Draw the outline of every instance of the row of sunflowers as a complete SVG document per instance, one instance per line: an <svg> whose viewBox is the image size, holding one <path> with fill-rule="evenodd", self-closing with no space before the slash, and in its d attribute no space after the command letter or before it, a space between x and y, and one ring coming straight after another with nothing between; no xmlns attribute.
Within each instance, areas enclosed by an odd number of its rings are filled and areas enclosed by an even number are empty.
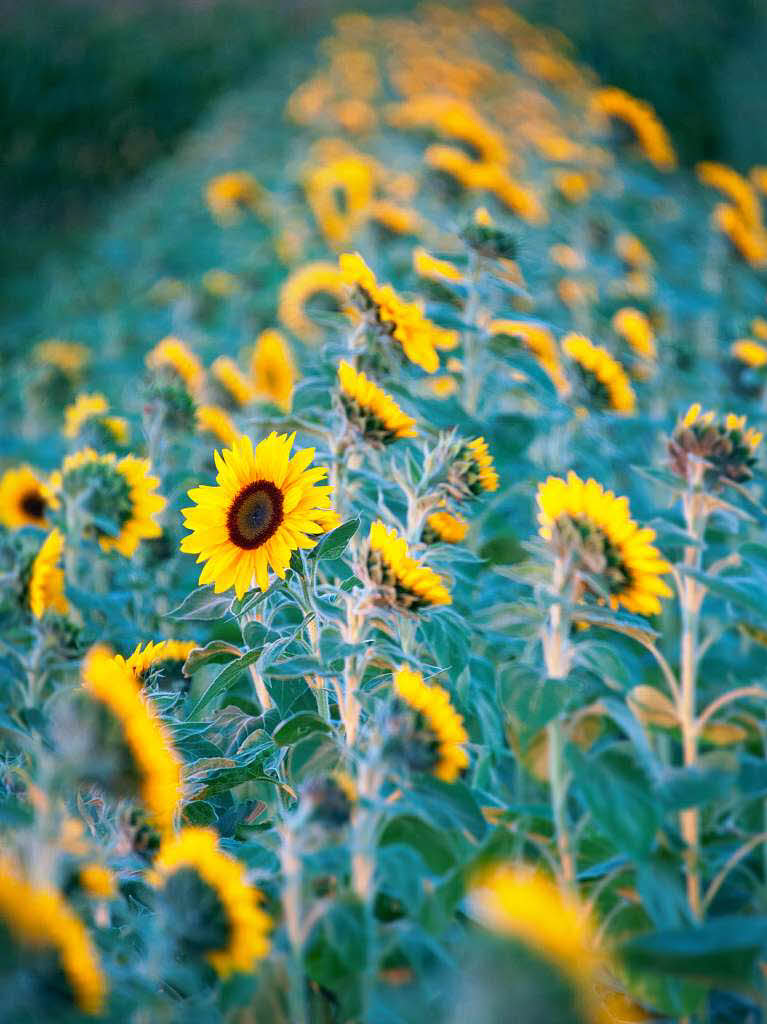
<svg viewBox="0 0 767 1024"><path fill-rule="evenodd" d="M0 737L0 868L1 1020L408 1022L420 1020L499 1022L761 1021L765 1006L767 840L766 515L761 457L767 363L767 166L744 173L710 162L680 171L669 134L649 105L597 80L560 34L535 27L495 0L454 7L428 2L411 17L340 16L311 75L283 96L285 127L280 155L222 169L185 200L205 219L220 258L185 275L159 272L148 289L112 293L80 341L61 329L10 359L3 416L15 425L0 481ZM260 149L262 139L241 116L225 127Z"/></svg>

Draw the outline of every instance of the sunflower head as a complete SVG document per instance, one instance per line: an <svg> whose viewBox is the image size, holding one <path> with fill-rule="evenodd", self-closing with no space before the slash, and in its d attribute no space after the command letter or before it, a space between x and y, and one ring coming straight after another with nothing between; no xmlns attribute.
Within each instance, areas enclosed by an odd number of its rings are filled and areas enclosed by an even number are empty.
<svg viewBox="0 0 767 1024"><path fill-rule="evenodd" d="M202 435L208 435L223 444L231 444L240 435L228 411L220 406L212 405L199 405L195 411L195 417L198 430Z"/></svg>
<svg viewBox="0 0 767 1024"><path fill-rule="evenodd" d="M349 362L341 361L338 372L340 401L349 424L370 444L380 447L401 438L411 438L416 436L415 420L402 411L392 397L385 392L362 372L357 372Z"/></svg>
<svg viewBox="0 0 767 1024"><path fill-rule="evenodd" d="M393 675L395 705L387 727L387 751L413 771L426 772L446 782L453 782L468 768L469 759L466 747L468 740L462 717L452 706L448 692L441 686L427 684L420 673L403 666Z"/></svg>
<svg viewBox="0 0 767 1024"><path fill-rule="evenodd" d="M47 516L49 507L49 501L42 478L29 466L24 465L17 468L7 470L0 478L0 522L8 528L14 530L27 526L35 526L45 528L48 524Z"/></svg>
<svg viewBox="0 0 767 1024"><path fill-rule="evenodd" d="M657 354L654 330L647 316L640 310L630 307L625 307L618 310L612 318L612 327L627 343L635 355L644 361L651 362L655 360Z"/></svg>
<svg viewBox="0 0 767 1024"><path fill-rule="evenodd" d="M590 579L599 584L599 600L606 600L614 610L622 605L630 612L645 615L661 612L660 597L670 597L672 592L662 577L670 571L670 566L653 544L655 532L648 528L641 528L630 516L628 500L606 490L594 480L583 481L571 471L566 479L550 477L539 487L537 498L540 534L550 545L554 554L571 567L576 599L591 587Z"/></svg>
<svg viewBox="0 0 767 1024"><path fill-rule="evenodd" d="M732 343L730 348L730 352L734 359L743 364L751 369L763 370L767 365L767 347L763 344L751 338L741 338Z"/></svg>
<svg viewBox="0 0 767 1024"><path fill-rule="evenodd" d="M423 542L429 544L438 543L459 544L465 539L469 529L469 523L464 517L457 513L453 513L446 508L444 502L442 507L431 513L427 518L422 537Z"/></svg>
<svg viewBox="0 0 767 1024"><path fill-rule="evenodd" d="M51 479L51 494L56 505L63 505L69 521L76 520L85 533L97 538L103 551L116 550L127 558L132 556L142 539L160 537L162 530L156 519L166 506L166 499L155 493L159 480L150 474L149 460L128 455L119 460L113 453L100 455L92 449L85 449L66 458L61 468ZM71 505L72 517L67 514Z"/></svg>
<svg viewBox="0 0 767 1024"><path fill-rule="evenodd" d="M316 261L307 264L294 271L283 284L280 290L278 302L278 318L281 324L302 340L311 344L320 341L323 335L323 330L311 317L306 309L309 304L324 299L329 311L339 312L345 292L340 271L336 265L327 261Z"/></svg>
<svg viewBox="0 0 767 1024"><path fill-rule="evenodd" d="M164 925L182 956L193 959L204 958L223 979L235 972L252 972L256 962L268 953L272 923L264 908L260 892L249 884L242 864L219 847L217 834L211 828L185 827L176 835L165 839L155 860L149 879L160 892Z"/></svg>
<svg viewBox="0 0 767 1024"><path fill-rule="evenodd" d="M669 454L672 471L689 485L705 487L714 491L720 490L727 482L744 483L751 479L757 462L757 452L763 439L763 434L752 427L746 427L745 416L737 416L731 413L720 419L715 412L704 412L699 403L694 403L678 424L669 442Z"/></svg>
<svg viewBox="0 0 767 1024"><path fill-rule="evenodd" d="M232 410L238 410L251 404L255 397L255 391L253 385L242 372L233 359L227 356L223 355L216 358L210 369L211 383L215 391L215 398L219 400L221 404Z"/></svg>
<svg viewBox="0 0 767 1024"><path fill-rule="evenodd" d="M400 537L395 528L387 528L380 520L372 523L365 565L361 571L369 578L374 603L403 612L415 613L428 607L453 603L442 577L412 557L404 538Z"/></svg>
<svg viewBox="0 0 767 1024"><path fill-rule="evenodd" d="M595 345L587 338L581 335L571 333L562 340L562 348L577 371L582 391L587 405L599 411L611 411L621 415L628 415L634 412L636 404L636 396L624 368L604 347Z"/></svg>
<svg viewBox="0 0 767 1024"><path fill-rule="evenodd" d="M270 401L287 414L291 410L293 391L297 375L296 366L288 342L280 331L273 329L267 329L261 333L252 351L250 363L250 371L256 396L263 401Z"/></svg>
<svg viewBox="0 0 767 1024"><path fill-rule="evenodd" d="M96 449L110 449L117 445L125 445L129 438L129 430L127 422L122 417L108 416L109 405L104 395L98 393L78 395L74 403L65 409L65 423L63 431L65 437Z"/></svg>
<svg viewBox="0 0 767 1024"><path fill-rule="evenodd" d="M284 580L293 549L314 547L319 535L337 524L330 502L330 487L320 483L327 475L326 469L310 467L315 449L302 449L291 455L295 435L273 433L254 447L249 437L242 435L227 450L213 452L218 473L216 485L193 488L188 495L196 504L183 510L185 525L190 532L181 542L181 551L197 555L197 561L206 563L200 575L200 584L213 583L216 593L232 588L240 598L254 583L264 591L269 587L269 569Z"/></svg>
<svg viewBox="0 0 767 1024"><path fill-rule="evenodd" d="M64 537L58 529L54 528L47 536L33 562L29 580L28 599L31 612L36 619L41 619L47 611L53 611L65 616L70 609L64 593L65 580L63 571L59 564L64 550Z"/></svg>
<svg viewBox="0 0 767 1024"><path fill-rule="evenodd" d="M260 211L264 201L264 191L252 174L243 170L224 172L211 179L205 188L205 200L213 216L223 225L234 224L245 210Z"/></svg>
<svg viewBox="0 0 767 1024"><path fill-rule="evenodd" d="M157 375L161 384L181 384L192 397L198 398L205 382L205 371L198 358L180 338L169 336L160 341L146 356L146 366Z"/></svg>
<svg viewBox="0 0 767 1024"><path fill-rule="evenodd" d="M189 679L183 675L182 669L189 655L198 645L192 641L163 640L155 643L150 642L143 646L139 644L126 661L141 687L186 692L189 687Z"/></svg>
<svg viewBox="0 0 767 1024"><path fill-rule="evenodd" d="M498 490L500 480L494 465L494 461L483 436L469 441L460 440L448 442L447 460L448 464L446 487L448 495L457 501L472 500L484 493Z"/></svg>
<svg viewBox="0 0 767 1024"><path fill-rule="evenodd" d="M635 146L643 156L661 171L671 171L677 166L676 155L667 132L650 105L617 88L610 87L597 89L592 97L591 114L597 125L607 125L611 132L613 141L618 145Z"/></svg>

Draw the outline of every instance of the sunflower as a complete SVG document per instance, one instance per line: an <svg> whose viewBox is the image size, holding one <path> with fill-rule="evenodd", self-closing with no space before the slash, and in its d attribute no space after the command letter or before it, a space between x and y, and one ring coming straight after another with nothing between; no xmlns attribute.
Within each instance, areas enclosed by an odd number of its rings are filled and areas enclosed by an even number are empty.
<svg viewBox="0 0 767 1024"><path fill-rule="evenodd" d="M424 247L416 246L412 254L412 263L413 269L417 275L427 281L442 284L464 284L464 274L451 262L439 259L430 254Z"/></svg>
<svg viewBox="0 0 767 1024"><path fill-rule="evenodd" d="M584 202L590 197L592 184L591 179L588 175L580 171L566 170L559 170L554 173L552 180L554 187L563 199L572 204L576 204Z"/></svg>
<svg viewBox="0 0 767 1024"><path fill-rule="evenodd" d="M761 368L767 365L767 347L760 343L750 338L739 339L732 343L730 350L731 354L734 358L752 368Z"/></svg>
<svg viewBox="0 0 767 1024"><path fill-rule="evenodd" d="M379 596L382 601L404 610L415 611L431 606L452 604L452 599L443 579L430 568L421 564L409 554L406 540L398 535L396 528L387 529L383 522L378 520L371 525L367 568L371 581L380 592Z"/></svg>
<svg viewBox="0 0 767 1024"><path fill-rule="evenodd" d="M91 898L101 900L111 900L117 895L117 886L114 873L108 868L95 861L84 865L79 869L78 879L80 886Z"/></svg>
<svg viewBox="0 0 767 1024"><path fill-rule="evenodd" d="M42 986L41 996L52 999L63 996L59 973L63 973L68 991L66 996L82 1013L94 1016L101 1013L106 998L107 984L96 950L83 923L74 913L58 890L49 885L36 885L27 880L7 856L1 855L0 860L0 920L25 956L19 959L19 967L23 971L25 957L33 959L40 954L51 954L55 964L53 976L48 979L38 978L38 985ZM59 1006L55 1014L63 1011Z"/></svg>
<svg viewBox="0 0 767 1024"><path fill-rule="evenodd" d="M497 165L489 165L480 170L474 184L491 193L512 212L522 219L534 225L542 225L548 221L548 215L538 196L534 190L511 177L503 166Z"/></svg>
<svg viewBox="0 0 767 1024"><path fill-rule="evenodd" d="M610 607L616 610L621 604L629 612L645 615L658 614L661 610L660 597L671 597L671 590L662 578L672 568L653 544L655 533L651 528L641 528L630 516L628 499L607 491L592 478L585 482L571 471L566 480L552 476L539 486L537 498L540 535L549 542L558 554L567 554L576 559L576 568L600 579L607 594Z"/></svg>
<svg viewBox="0 0 767 1024"><path fill-rule="evenodd" d="M212 435L218 441L225 444L231 444L238 435L238 431L227 411L219 406L213 405L201 405L196 408L195 415L197 427L200 433Z"/></svg>
<svg viewBox="0 0 767 1024"><path fill-rule="evenodd" d="M47 515L49 503L43 481L29 465L23 465L17 468L7 470L0 478L0 522L8 528L13 530L28 526L47 527Z"/></svg>
<svg viewBox="0 0 767 1024"><path fill-rule="evenodd" d="M754 337L767 342L767 319L758 315L752 319L750 326L750 330Z"/></svg>
<svg viewBox="0 0 767 1024"><path fill-rule="evenodd" d="M205 200L211 212L221 224L231 224L238 219L243 209L249 209L257 212L261 209L265 196L262 188L253 175L246 171L238 170L223 173L210 180L205 188Z"/></svg>
<svg viewBox="0 0 767 1024"><path fill-rule="evenodd" d="M74 403L64 410L65 424L63 430L64 437L75 439L85 432L90 426L101 427L106 433L106 440L112 443L125 444L128 439L128 424L123 418L106 415L109 409L109 403L102 393L77 395Z"/></svg>
<svg viewBox="0 0 767 1024"><path fill-rule="evenodd" d="M160 832L167 833L173 829L182 798L182 762L175 750L167 730L149 701L142 695L139 684L132 669L125 660L101 648L93 648L86 658L83 670L83 686L92 698L104 705L119 723L124 741L129 749L140 777L139 790L142 801L150 815L153 824Z"/></svg>
<svg viewBox="0 0 767 1024"><path fill-rule="evenodd" d="M761 226L755 227L748 223L736 207L723 203L717 205L714 211L713 218L714 225L726 236L735 252L750 266L760 268L767 262L767 231Z"/></svg>
<svg viewBox="0 0 767 1024"><path fill-rule="evenodd" d="M227 404L236 410L252 403L255 397L255 393L253 385L242 372L233 359L227 356L218 356L209 369L213 380L223 392Z"/></svg>
<svg viewBox="0 0 767 1024"><path fill-rule="evenodd" d="M486 120L467 102L442 93L432 93L415 96L399 104L390 106L387 111L387 119L394 127L405 130L430 130L444 138L461 142L481 161L503 165L509 163L511 157L500 132Z"/></svg>
<svg viewBox="0 0 767 1024"><path fill-rule="evenodd" d="M650 105L631 96L621 89L609 87L599 89L592 95L591 115L599 122L609 122L623 126L629 131L631 138L646 158L660 171L671 171L677 166L676 156L669 136Z"/></svg>
<svg viewBox="0 0 767 1024"><path fill-rule="evenodd" d="M646 315L639 310L631 307L625 307L618 310L613 317L611 322L613 329L625 339L636 354L643 359L650 361L654 360L656 356L656 346L654 333L652 327Z"/></svg>
<svg viewBox="0 0 767 1024"><path fill-rule="evenodd" d="M169 372L184 385L192 396L199 396L204 383L205 373L204 368L197 357L181 339L169 335L156 344L146 357L146 364L149 369L161 372Z"/></svg>
<svg viewBox="0 0 767 1024"><path fill-rule="evenodd" d="M468 903L472 915L491 931L517 939L552 962L588 991L593 987L598 969L603 965L605 958L598 948L596 927L587 910L570 892L563 892L557 884L536 869L524 864L496 863L482 868L469 882Z"/></svg>
<svg viewBox="0 0 767 1024"><path fill-rule="evenodd" d="M444 508L439 508L427 517L423 537L424 543L435 543L439 542L453 544L461 543L465 538L469 529L469 523L463 516L451 512Z"/></svg>
<svg viewBox="0 0 767 1024"><path fill-rule="evenodd" d="M427 735L419 745L427 747L426 751L420 750L414 755L420 766L426 753L430 762L429 771L437 778L446 782L454 782L469 765L469 758L466 746L469 738L464 726L462 717L452 706L449 693L441 686L427 684L420 673L403 666L393 676L395 696L404 704L417 713L425 728ZM420 729L417 741L423 736Z"/></svg>
<svg viewBox="0 0 767 1024"><path fill-rule="evenodd" d="M392 235L403 236L417 236L423 228L423 223L419 214L411 208L403 207L386 200L377 200L370 205L366 213L367 220Z"/></svg>
<svg viewBox="0 0 767 1024"><path fill-rule="evenodd" d="M68 612L69 606L64 593L65 576L58 564L62 556L64 547L64 537L58 529L54 528L46 538L32 563L28 592L29 607L35 619L41 619L47 610L53 610L63 615Z"/></svg>
<svg viewBox="0 0 767 1024"><path fill-rule="evenodd" d="M164 640L157 642L150 642L143 646L139 644L125 662L139 683L142 687L152 674L157 672L177 678L181 676L181 670L190 653L199 646L192 641ZM162 685L167 686L167 682Z"/></svg>
<svg viewBox="0 0 767 1024"><path fill-rule="evenodd" d="M729 413L721 421L714 411L704 412L699 403L694 403L677 425L668 446L672 470L689 485L703 483L713 490L719 490L727 482L745 483L752 478L757 459L757 451L763 440L763 434L752 427L747 428L745 417Z"/></svg>
<svg viewBox="0 0 767 1024"><path fill-rule="evenodd" d="M463 440L451 441L448 456L450 464L445 486L448 494L457 501L475 498L484 492L494 492L499 488L500 480L486 442L482 436L468 442Z"/></svg>
<svg viewBox="0 0 767 1024"><path fill-rule="evenodd" d="M336 249L344 244L360 218L367 210L373 198L374 184L374 166L372 160L358 153L351 152L313 169L305 177L305 189L307 200L320 230L328 243Z"/></svg>
<svg viewBox="0 0 767 1024"><path fill-rule="evenodd" d="M164 839L149 876L150 882L163 892L171 925L177 912L182 922L189 922L195 912L199 918L194 935L178 935L182 946L187 945L197 953L202 953L221 978L228 978L233 972L251 973L257 960L262 959L269 951L269 935L272 925L269 915L263 910L263 899L259 891L248 883L244 867L240 862L219 848L217 834L213 829L200 827L185 827L178 834ZM195 901L190 905L175 904L183 899Z"/></svg>
<svg viewBox="0 0 767 1024"><path fill-rule="evenodd" d="M560 395L566 394L570 388L563 369L557 344L553 335L544 325L522 320L499 319L491 321L486 328L491 336L507 336L521 340L523 344L534 356L540 365L546 372Z"/></svg>
<svg viewBox="0 0 767 1024"><path fill-rule="evenodd" d="M197 562L206 562L200 576L200 585L213 582L216 594L233 587L238 597L242 597L254 582L264 591L269 585L269 567L283 580L294 549L311 548L317 543L310 535L320 534L337 524L330 502L330 487L317 484L328 474L324 468L308 468L314 456L314 448L301 449L291 456L295 435L272 433L254 448L250 438L243 435L220 454L216 451L214 457L218 472L216 485L197 487L188 492L195 505L182 511L190 534L182 539L181 551L198 555Z"/></svg>
<svg viewBox="0 0 767 1024"><path fill-rule="evenodd" d="M640 270L650 270L654 264L653 258L641 240L634 234L627 232L622 232L617 235L615 242L615 247L617 254L621 260L629 269Z"/></svg>
<svg viewBox="0 0 767 1024"><path fill-rule="evenodd" d="M420 304L402 301L390 284L379 286L373 273L359 253L345 253L340 256L339 263L343 279L350 291L355 314L360 313L384 336L394 338L401 346L406 357L428 373L436 372L439 366L439 358L436 348L436 340L443 339L443 332L424 317Z"/></svg>
<svg viewBox="0 0 767 1024"><path fill-rule="evenodd" d="M275 329L267 329L261 333L251 354L250 370L254 383L256 393L260 398L271 401L285 413L290 411L294 386L297 374L295 364L288 344L281 332Z"/></svg>
<svg viewBox="0 0 767 1024"><path fill-rule="evenodd" d="M465 189L472 189L481 187L480 175L482 174L483 165L479 163L466 154L463 150L453 146L439 144L435 144L428 147L424 154L424 164L432 171L456 183Z"/></svg>
<svg viewBox="0 0 767 1024"><path fill-rule="evenodd" d="M309 317L306 312L307 303L313 298L321 295L328 296L339 309L345 294L341 272L335 264L325 261L314 261L299 268L290 275L282 285L279 292L277 316L280 322L297 336L308 343L314 343L322 339L323 331Z"/></svg>
<svg viewBox="0 0 767 1024"><path fill-rule="evenodd" d="M636 405L636 397L628 377L622 366L604 347L595 345L586 336L570 333L562 340L562 349L577 366L580 371L582 382L590 398L600 410L607 409L623 415L633 413Z"/></svg>
<svg viewBox="0 0 767 1024"><path fill-rule="evenodd" d="M698 179L701 183L717 190L733 203L745 223L752 229L762 228L762 213L760 200L751 182L732 168L724 164L710 161L696 163L695 169Z"/></svg>
<svg viewBox="0 0 767 1024"><path fill-rule="evenodd" d="M71 342L58 339L48 339L37 344L33 350L33 354L36 361L53 367L66 376L74 378L83 370L90 357L90 353L87 347L77 342Z"/></svg>
<svg viewBox="0 0 767 1024"><path fill-rule="evenodd" d="M150 461L129 454L118 460L114 453L100 454L87 448L65 458L60 471L52 474L50 488L52 502L58 507L63 495L64 501L77 501L86 512L90 512L94 520L111 519L116 527L116 535L112 536L103 531L97 523L87 526L95 533L104 552L115 550L128 559L134 554L141 540L161 536L162 530L155 518L166 506L166 498L154 493L160 481L150 474ZM82 495L87 495L87 500L82 502Z"/></svg>
<svg viewBox="0 0 767 1024"><path fill-rule="evenodd" d="M401 438L411 438L417 436L415 420L403 412L392 398L362 372L357 372L349 362L341 361L338 372L341 401L348 420L369 442L376 444L387 444Z"/></svg>

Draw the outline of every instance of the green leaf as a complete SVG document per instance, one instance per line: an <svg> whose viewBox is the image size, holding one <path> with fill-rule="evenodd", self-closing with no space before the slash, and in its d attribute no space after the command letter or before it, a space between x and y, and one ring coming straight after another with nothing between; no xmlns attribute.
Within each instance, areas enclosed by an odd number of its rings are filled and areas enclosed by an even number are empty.
<svg viewBox="0 0 767 1024"><path fill-rule="evenodd" d="M273 732L272 737L275 743L281 746L288 746L315 732L330 732L330 725L317 715L309 711L299 711L279 723Z"/></svg>
<svg viewBox="0 0 767 1024"><path fill-rule="evenodd" d="M766 611L763 588L756 585L752 582L739 580L735 583L732 579L709 575L691 567L679 565L679 571L685 575L692 577L705 586L710 593L727 601L756 613L760 618L764 618Z"/></svg>
<svg viewBox="0 0 767 1024"><path fill-rule="evenodd" d="M642 784L641 774L614 759L609 764L605 756L586 756L574 744L566 747L566 757L580 791L592 815L595 824L616 847L639 859L645 859L652 850L655 834L660 823L657 803L649 783Z"/></svg>
<svg viewBox="0 0 767 1024"><path fill-rule="evenodd" d="M625 944L622 951L630 965L650 971L722 981L745 980L752 974L757 957L767 944L767 917L761 916L746 917L728 916L704 922L701 926L660 931L640 936Z"/></svg>
<svg viewBox="0 0 767 1024"><path fill-rule="evenodd" d="M212 805L206 801L202 800L195 800L185 806L183 816L185 821L192 825L213 825L217 819L216 813Z"/></svg>
<svg viewBox="0 0 767 1024"><path fill-rule="evenodd" d="M658 788L658 794L665 807L671 810L678 810L705 805L724 798L731 794L738 778L738 763L734 754L724 751L716 751L700 757L695 765L669 770Z"/></svg>
<svg viewBox="0 0 767 1024"><path fill-rule="evenodd" d="M216 595L213 590L214 585L210 584L192 591L177 608L167 614L168 618L178 621L211 621L221 619L228 614L231 601L231 595Z"/></svg>
<svg viewBox="0 0 767 1024"><path fill-rule="evenodd" d="M520 740L525 747L542 728L562 711L570 694L564 681L547 679L542 673L524 664L512 664L505 669L499 677L497 689L500 704L507 714L511 715L519 731Z"/></svg>
<svg viewBox="0 0 767 1024"><path fill-rule="evenodd" d="M210 642L204 647L191 651L186 660L183 667L184 675L191 676L206 664L224 664L241 655L242 651L237 647L225 641L215 640Z"/></svg>
<svg viewBox="0 0 767 1024"><path fill-rule="evenodd" d="M197 800L203 800L220 793L225 792L242 783L255 780L275 782L264 773L262 760L258 759L251 764L227 768L216 769L200 781L203 788L196 793Z"/></svg>
<svg viewBox="0 0 767 1024"><path fill-rule="evenodd" d="M360 523L359 517L348 520L330 532L324 535L317 545L309 551L308 558L319 558L331 559L340 557L344 553L349 542L358 530Z"/></svg>
<svg viewBox="0 0 767 1024"><path fill-rule="evenodd" d="M408 802L412 802L420 814L437 827L443 829L458 829L464 833L468 833L474 841L479 842L485 835L488 827L483 815L469 787L460 781L448 783L438 779L426 777L413 782L407 794Z"/></svg>
<svg viewBox="0 0 767 1024"><path fill-rule="evenodd" d="M258 661L262 653L259 649L249 651L225 667L216 677L200 697L189 713L187 718L194 718L218 696L227 690L232 683L236 681L243 671L250 665Z"/></svg>
<svg viewBox="0 0 767 1024"><path fill-rule="evenodd" d="M347 899L333 902L312 928L308 939L304 960L307 973L311 979L329 989L334 990L349 982L364 969L367 958L367 931L363 907L358 902Z"/></svg>

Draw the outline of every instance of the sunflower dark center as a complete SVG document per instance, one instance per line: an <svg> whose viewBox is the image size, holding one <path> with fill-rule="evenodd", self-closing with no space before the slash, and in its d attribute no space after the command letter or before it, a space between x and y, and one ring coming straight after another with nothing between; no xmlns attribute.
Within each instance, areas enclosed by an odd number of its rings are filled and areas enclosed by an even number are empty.
<svg viewBox="0 0 767 1024"><path fill-rule="evenodd" d="M227 517L227 526L231 542L242 549L251 550L261 546L276 532L283 520L283 494L273 482L258 479L242 489L232 502Z"/></svg>
<svg viewBox="0 0 767 1024"><path fill-rule="evenodd" d="M20 506L23 512L30 518L40 520L44 519L46 508L46 502L42 495L37 491L30 491L23 495L20 502Z"/></svg>

